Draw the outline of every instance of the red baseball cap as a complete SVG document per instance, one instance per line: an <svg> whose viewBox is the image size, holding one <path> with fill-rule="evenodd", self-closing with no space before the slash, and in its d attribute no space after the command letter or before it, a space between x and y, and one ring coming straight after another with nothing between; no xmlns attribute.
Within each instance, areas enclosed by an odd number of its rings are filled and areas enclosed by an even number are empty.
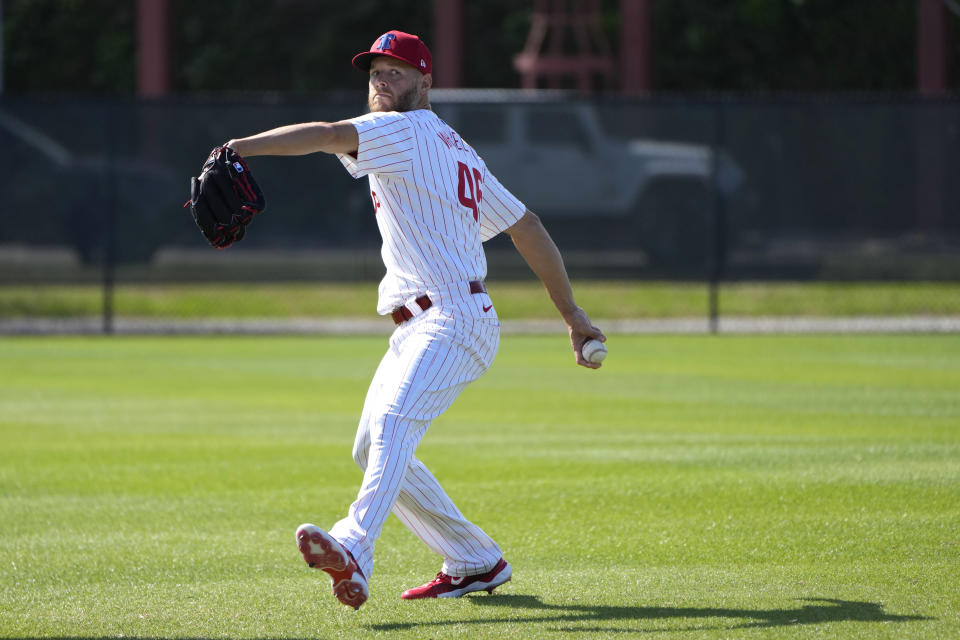
<svg viewBox="0 0 960 640"><path fill-rule="evenodd" d="M377 56L387 56L405 62L425 74L432 73L432 56L426 45L420 40L418 36L400 31L393 30L386 33L377 38L368 51L357 54L352 60L353 65L359 69L368 72L371 66L372 59Z"/></svg>

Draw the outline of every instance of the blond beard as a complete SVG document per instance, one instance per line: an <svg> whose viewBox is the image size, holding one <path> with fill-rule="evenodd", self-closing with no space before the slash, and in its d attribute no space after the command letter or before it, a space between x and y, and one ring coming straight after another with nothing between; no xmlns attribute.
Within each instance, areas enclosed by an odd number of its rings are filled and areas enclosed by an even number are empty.
<svg viewBox="0 0 960 640"><path fill-rule="evenodd" d="M409 90L398 96L392 109L379 109L374 107L372 99L368 99L368 107L371 112L381 111L388 111L405 112L417 109L418 90L416 85Z"/></svg>

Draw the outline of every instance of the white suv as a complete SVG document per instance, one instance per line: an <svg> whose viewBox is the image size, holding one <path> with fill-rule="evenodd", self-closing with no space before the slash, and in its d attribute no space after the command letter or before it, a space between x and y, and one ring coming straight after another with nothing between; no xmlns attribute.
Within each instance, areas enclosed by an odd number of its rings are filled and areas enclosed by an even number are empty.
<svg viewBox="0 0 960 640"><path fill-rule="evenodd" d="M712 224L718 194L731 195L744 180L741 168L723 152L716 154L710 146L648 139L621 140L606 135L591 104L569 100L550 92L476 91L434 91L430 93L433 109L472 145L503 184L546 220L581 220L599 217L621 221L631 243L643 248L655 264L690 262L689 247L701 244L693 239L704 236L704 226Z"/></svg>

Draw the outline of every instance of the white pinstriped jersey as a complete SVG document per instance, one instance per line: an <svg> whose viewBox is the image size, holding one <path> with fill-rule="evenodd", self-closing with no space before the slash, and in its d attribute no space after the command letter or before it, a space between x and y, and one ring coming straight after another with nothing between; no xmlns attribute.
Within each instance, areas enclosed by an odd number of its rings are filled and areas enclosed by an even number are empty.
<svg viewBox="0 0 960 640"><path fill-rule="evenodd" d="M360 135L357 155L337 154L353 178L369 176L371 194L383 243L381 253L386 269L379 291L378 313L385 314L415 297L451 284L485 279L487 268L482 243L510 227L522 217L527 207L499 183L473 149L429 109L406 112L376 112L350 119Z"/></svg>

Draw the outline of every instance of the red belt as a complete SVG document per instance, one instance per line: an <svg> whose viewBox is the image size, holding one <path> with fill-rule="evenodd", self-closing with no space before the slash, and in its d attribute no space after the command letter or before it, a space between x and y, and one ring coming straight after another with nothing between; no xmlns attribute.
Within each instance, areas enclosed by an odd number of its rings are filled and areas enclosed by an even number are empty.
<svg viewBox="0 0 960 640"><path fill-rule="evenodd" d="M405 306L401 306L392 311L391 316L394 322L398 325L413 318L414 314ZM469 281L469 290L471 294L487 293L483 281ZM433 303L429 297L425 295L417 298L413 301L424 311L431 307Z"/></svg>

